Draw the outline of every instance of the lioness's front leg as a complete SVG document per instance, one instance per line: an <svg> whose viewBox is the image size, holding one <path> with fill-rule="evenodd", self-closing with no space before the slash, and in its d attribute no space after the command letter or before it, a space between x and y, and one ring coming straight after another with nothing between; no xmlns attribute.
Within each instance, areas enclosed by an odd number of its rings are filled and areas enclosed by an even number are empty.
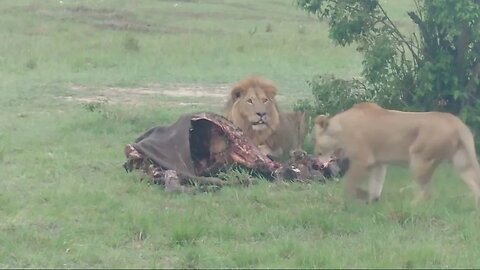
<svg viewBox="0 0 480 270"><path fill-rule="evenodd" d="M368 201L369 197L368 192L360 188L361 183L364 181L368 171L366 166L361 162L352 160L349 168L346 173L345 178L345 186L347 194L348 195L360 200L364 201Z"/></svg>
<svg viewBox="0 0 480 270"><path fill-rule="evenodd" d="M369 200L370 202L377 201L379 199L383 189L384 181L385 183L386 171L386 165L377 165L370 170L369 187Z"/></svg>

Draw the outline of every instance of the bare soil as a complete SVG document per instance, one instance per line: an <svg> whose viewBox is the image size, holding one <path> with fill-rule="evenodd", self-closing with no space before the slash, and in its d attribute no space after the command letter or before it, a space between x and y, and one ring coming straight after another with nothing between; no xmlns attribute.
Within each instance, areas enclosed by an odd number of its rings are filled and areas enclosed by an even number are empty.
<svg viewBox="0 0 480 270"><path fill-rule="evenodd" d="M71 95L63 96L64 100L82 103L88 103L107 102L110 104L117 104L132 105L136 106L147 103L155 103L165 105L178 105L182 106L197 105L220 105L226 102L231 85L223 84L182 84L154 84L141 87L88 87L80 85L70 85Z"/></svg>
<svg viewBox="0 0 480 270"><path fill-rule="evenodd" d="M147 104L152 104L178 106L205 105L216 107L221 107L227 101L231 87L229 84L199 84L174 83L170 84L152 84L140 87L89 87L77 84L73 84L68 87L71 91L68 95L60 97L67 101L82 103L101 103L118 104L136 106L141 106ZM280 101L283 100L283 96L277 95L276 99Z"/></svg>

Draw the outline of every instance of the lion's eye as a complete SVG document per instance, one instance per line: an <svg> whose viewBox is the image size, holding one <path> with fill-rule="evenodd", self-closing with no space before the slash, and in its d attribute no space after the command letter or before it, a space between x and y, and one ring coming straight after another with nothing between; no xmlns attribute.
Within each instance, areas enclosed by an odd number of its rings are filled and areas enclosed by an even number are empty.
<svg viewBox="0 0 480 270"><path fill-rule="evenodd" d="M249 104L253 104L253 100L251 99L247 99L247 101Z"/></svg>
<svg viewBox="0 0 480 270"><path fill-rule="evenodd" d="M265 98L264 100L263 98L263 102L264 104L268 102L269 100Z"/></svg>

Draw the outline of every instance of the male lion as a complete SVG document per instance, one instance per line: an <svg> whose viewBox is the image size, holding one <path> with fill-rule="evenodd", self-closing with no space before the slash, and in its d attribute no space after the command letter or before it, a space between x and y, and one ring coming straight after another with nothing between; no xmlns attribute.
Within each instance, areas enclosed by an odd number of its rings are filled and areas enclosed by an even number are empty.
<svg viewBox="0 0 480 270"><path fill-rule="evenodd" d="M285 113L281 112L275 99L277 88L273 82L264 78L257 76L249 76L233 86L225 108L225 116L244 132L246 136L266 154L275 159L282 159L287 158L291 150L301 148L308 129L305 120L305 114L298 112L289 112Z"/></svg>
<svg viewBox="0 0 480 270"><path fill-rule="evenodd" d="M308 132L308 125L306 121L306 112L291 111L286 112L280 112L280 117L283 118L279 127L272 135L270 139L267 143L268 146L277 151L273 156L281 156L290 155L291 150L297 150L303 148L304 141L306 136Z"/></svg>
<svg viewBox="0 0 480 270"><path fill-rule="evenodd" d="M415 205L419 202L429 198L430 194L430 182L433 172L441 162L451 160L454 166L459 172L463 180L474 193L477 208L480 200L480 168L476 155L473 135L467 126L457 117L449 113L433 112L405 112L385 109L374 103L359 103L349 109L330 118L323 115L317 116L315 120L315 152L320 155L328 153L339 148L343 149L350 162L345 178L346 191L349 195L368 202L379 200L382 191L386 173L386 164L408 164L420 188L417 198L411 202ZM367 176L369 177L368 191L361 189L360 185Z"/></svg>

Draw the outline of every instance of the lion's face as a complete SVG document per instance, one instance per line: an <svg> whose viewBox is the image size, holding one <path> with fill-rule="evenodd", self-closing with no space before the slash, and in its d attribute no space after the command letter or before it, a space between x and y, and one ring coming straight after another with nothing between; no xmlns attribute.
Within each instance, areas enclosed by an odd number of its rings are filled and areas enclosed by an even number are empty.
<svg viewBox="0 0 480 270"><path fill-rule="evenodd" d="M276 130L279 123L279 114L275 99L276 92L276 88L271 82L264 79L254 77L239 83L232 89L230 99L227 105L227 108L229 116L228 118L236 125L248 133L249 130L259 132L270 130L270 132Z"/></svg>
<svg viewBox="0 0 480 270"><path fill-rule="evenodd" d="M240 117L247 120L250 124L253 130L259 131L268 128L271 124L276 122L274 118L278 118L278 114L275 107L274 103L273 98L268 96L263 89L259 88L251 88L244 92L239 92L240 96L234 106L238 108L237 111L241 114Z"/></svg>

